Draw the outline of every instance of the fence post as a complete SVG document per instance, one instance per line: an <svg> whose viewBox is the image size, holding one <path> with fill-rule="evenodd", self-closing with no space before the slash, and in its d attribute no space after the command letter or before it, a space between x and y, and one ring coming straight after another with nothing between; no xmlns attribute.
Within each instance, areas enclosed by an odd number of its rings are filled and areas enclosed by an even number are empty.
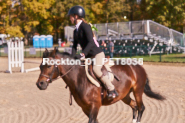
<svg viewBox="0 0 185 123"><path fill-rule="evenodd" d="M24 44L22 40L20 44L20 48L21 54L20 52L21 56L21 60L18 61L21 63L21 71L23 74L24 70L24 62L23 64L24 58Z"/></svg>
<svg viewBox="0 0 185 123"><path fill-rule="evenodd" d="M8 72L11 73L12 73L11 66L11 54L10 56L11 52L11 47L13 43L12 42L8 42Z"/></svg>

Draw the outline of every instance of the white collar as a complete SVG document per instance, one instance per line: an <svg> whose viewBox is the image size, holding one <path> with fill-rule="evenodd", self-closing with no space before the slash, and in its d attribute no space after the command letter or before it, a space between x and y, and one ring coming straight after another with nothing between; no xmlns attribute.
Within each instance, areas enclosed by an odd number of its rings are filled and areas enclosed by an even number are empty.
<svg viewBox="0 0 185 123"><path fill-rule="evenodd" d="M76 25L76 26L77 31L79 27L82 22L82 20L80 20Z"/></svg>

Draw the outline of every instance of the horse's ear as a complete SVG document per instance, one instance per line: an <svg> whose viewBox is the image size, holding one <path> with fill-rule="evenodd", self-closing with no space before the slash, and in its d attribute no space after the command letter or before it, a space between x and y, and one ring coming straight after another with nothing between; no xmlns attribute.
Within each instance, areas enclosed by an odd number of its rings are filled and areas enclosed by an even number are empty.
<svg viewBox="0 0 185 123"><path fill-rule="evenodd" d="M54 56L58 51L58 47L55 47L53 51Z"/></svg>
<svg viewBox="0 0 185 123"><path fill-rule="evenodd" d="M55 58L56 53L58 52L58 48L56 47L55 47L51 54L53 58L54 56Z"/></svg>
<svg viewBox="0 0 185 123"><path fill-rule="evenodd" d="M46 47L45 50L43 53L43 58L46 58L49 54L49 52Z"/></svg>
<svg viewBox="0 0 185 123"><path fill-rule="evenodd" d="M49 52L48 51L46 47L45 49L45 53Z"/></svg>

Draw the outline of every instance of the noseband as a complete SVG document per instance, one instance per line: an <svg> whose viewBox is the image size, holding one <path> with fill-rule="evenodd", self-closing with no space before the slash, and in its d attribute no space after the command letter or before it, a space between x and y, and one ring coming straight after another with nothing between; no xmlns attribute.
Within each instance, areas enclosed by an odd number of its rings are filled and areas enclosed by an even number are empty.
<svg viewBox="0 0 185 123"><path fill-rule="evenodd" d="M51 74L50 76L42 74L40 75L46 77L48 79L46 81L50 83L53 81L63 77L69 73L72 69L74 66L71 67L66 73L61 76L60 73L58 66L55 64ZM52 78L52 77L54 73L56 67L58 71L58 75L57 78L53 79Z"/></svg>

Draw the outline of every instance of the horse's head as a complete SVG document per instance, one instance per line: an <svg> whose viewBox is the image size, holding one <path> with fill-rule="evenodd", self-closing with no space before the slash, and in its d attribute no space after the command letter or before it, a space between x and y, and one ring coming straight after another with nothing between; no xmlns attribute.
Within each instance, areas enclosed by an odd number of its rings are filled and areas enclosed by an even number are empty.
<svg viewBox="0 0 185 123"><path fill-rule="evenodd" d="M58 66L55 64L47 64L47 62L44 66L43 64L43 60L42 59L42 63L40 65L40 70L41 72L38 79L36 83L37 87L41 90L43 90L47 89L47 86L50 85L48 84L52 82L52 80L58 77L60 73L59 70ZM55 48L52 52L50 52L46 49L44 53L43 54L43 59L48 59L47 60L49 59L49 61L52 60L58 59L56 53L59 51Z"/></svg>

